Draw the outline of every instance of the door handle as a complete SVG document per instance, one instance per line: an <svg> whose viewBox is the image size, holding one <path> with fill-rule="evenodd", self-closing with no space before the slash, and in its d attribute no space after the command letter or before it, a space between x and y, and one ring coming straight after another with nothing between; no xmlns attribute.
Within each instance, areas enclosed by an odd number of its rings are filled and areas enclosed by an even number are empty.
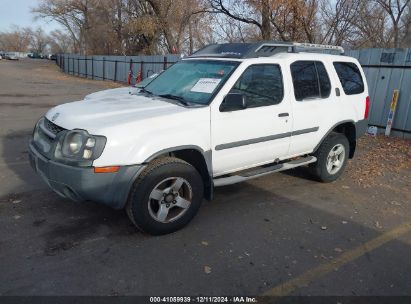
<svg viewBox="0 0 411 304"><path fill-rule="evenodd" d="M289 115L289 113L282 113L278 114L278 117L288 117Z"/></svg>

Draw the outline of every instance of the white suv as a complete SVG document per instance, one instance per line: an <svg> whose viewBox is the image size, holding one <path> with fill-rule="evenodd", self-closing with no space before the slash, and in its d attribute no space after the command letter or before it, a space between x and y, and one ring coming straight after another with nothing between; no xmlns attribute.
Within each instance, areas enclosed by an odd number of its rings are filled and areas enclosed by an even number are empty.
<svg viewBox="0 0 411 304"><path fill-rule="evenodd" d="M164 234L178 230L188 223L198 211L203 198L210 200L213 196L213 188L308 164L316 178L324 183L334 181L342 174L348 158L353 157L357 140L366 130L369 105L367 85L361 67L356 59L340 55L324 54L343 50L337 47L291 43L265 42L245 44L217 44L208 46L175 64L158 76L138 92L122 88L93 93L81 101L64 104L51 109L36 124L30 144L30 157L32 165L54 191L62 196L76 200L90 200L102 203L117 209L125 208L132 222L145 232L153 234Z"/></svg>

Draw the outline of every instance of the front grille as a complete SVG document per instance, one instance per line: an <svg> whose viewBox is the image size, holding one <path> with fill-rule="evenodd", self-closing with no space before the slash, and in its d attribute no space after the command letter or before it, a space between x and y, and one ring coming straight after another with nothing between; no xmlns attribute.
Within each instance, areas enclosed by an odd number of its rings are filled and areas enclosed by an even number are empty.
<svg viewBox="0 0 411 304"><path fill-rule="evenodd" d="M50 159L53 155L56 144L57 144L56 139L57 134L67 129L65 129L55 124L46 118L44 117L39 123L36 128L33 135L33 143L36 147L39 153L40 153L47 158Z"/></svg>
<svg viewBox="0 0 411 304"><path fill-rule="evenodd" d="M44 126L51 132L56 135L60 132L65 130L67 130L57 125L50 121L46 118L44 120Z"/></svg>

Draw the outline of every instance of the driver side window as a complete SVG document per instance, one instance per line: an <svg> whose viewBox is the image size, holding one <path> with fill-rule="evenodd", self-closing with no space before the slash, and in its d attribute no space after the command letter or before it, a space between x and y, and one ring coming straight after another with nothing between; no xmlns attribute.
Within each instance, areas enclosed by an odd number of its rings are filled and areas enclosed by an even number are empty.
<svg viewBox="0 0 411 304"><path fill-rule="evenodd" d="M281 70L279 66L274 64L260 64L249 66L240 77L231 90L230 93L237 93L242 94L246 97L247 107L258 107L279 104L283 98L283 84Z"/></svg>

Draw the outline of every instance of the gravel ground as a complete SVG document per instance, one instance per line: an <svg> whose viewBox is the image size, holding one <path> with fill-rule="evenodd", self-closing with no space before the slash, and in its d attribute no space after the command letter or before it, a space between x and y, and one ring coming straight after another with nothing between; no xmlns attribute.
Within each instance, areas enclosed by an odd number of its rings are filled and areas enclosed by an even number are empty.
<svg viewBox="0 0 411 304"><path fill-rule="evenodd" d="M38 176L33 173L28 163L27 142L35 121L54 105L83 98L86 94L118 85L112 83L87 80L62 74L51 62L32 60L13 62L2 60L0 67L0 295L259 295L265 293L278 295L411 295L411 161L410 141L395 139L363 137L359 143L356 157L350 162L343 177L332 184L321 184L310 179L304 168L256 179L246 183L219 188L213 201L204 203L198 215L188 227L176 233L160 237L151 237L138 232L130 223L123 211L115 211L91 202L77 203L61 198L48 189Z"/></svg>

